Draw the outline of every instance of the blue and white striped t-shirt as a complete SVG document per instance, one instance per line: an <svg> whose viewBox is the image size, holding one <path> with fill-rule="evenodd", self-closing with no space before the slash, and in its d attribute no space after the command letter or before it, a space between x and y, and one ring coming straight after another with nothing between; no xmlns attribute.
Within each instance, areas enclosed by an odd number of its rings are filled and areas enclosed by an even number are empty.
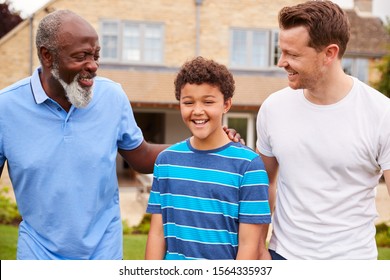
<svg viewBox="0 0 390 280"><path fill-rule="evenodd" d="M268 178L262 160L254 151L239 143L232 142L218 149L205 151L195 150L188 139L168 148L159 155L155 164L153 185L146 212L162 214L165 240L167 246L166 259L235 259L238 251L238 231L239 223L259 224L272 222L268 200Z"/></svg>

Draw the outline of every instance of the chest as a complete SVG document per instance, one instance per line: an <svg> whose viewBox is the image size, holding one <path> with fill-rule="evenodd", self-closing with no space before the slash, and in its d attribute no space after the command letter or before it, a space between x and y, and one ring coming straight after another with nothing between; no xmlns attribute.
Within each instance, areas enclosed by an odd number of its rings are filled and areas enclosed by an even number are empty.
<svg viewBox="0 0 390 280"><path fill-rule="evenodd" d="M346 168L350 168L353 163L374 162L376 157L377 151L376 126L360 112L352 110L315 111L308 109L297 111L290 110L277 117L271 119L269 127L269 137L273 152L278 159L284 163L295 164L321 161L320 162L332 168L336 162L339 167Z"/></svg>

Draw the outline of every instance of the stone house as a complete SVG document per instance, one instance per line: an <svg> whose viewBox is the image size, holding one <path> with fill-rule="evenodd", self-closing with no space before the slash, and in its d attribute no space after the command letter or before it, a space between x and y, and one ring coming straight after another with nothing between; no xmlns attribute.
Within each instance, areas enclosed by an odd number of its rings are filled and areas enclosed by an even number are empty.
<svg viewBox="0 0 390 280"><path fill-rule="evenodd" d="M98 32L102 49L98 74L112 79L121 83L131 102L138 124L143 131L146 140L155 143L173 143L189 136L189 132L182 122L174 94L173 80L180 66L186 61L198 55L213 59L228 66L233 73L236 81L236 90L231 111L226 116L224 120L225 124L238 130L250 147L255 148L255 124L257 112L263 101L269 94L286 86L287 82L285 71L276 67L279 54L277 45L278 37L277 13L283 6L298 4L303 0L184 0L180 1L168 0L92 0L52 0L23 22L0 40L0 60L2 64L0 71L0 89L30 74L39 64L35 48L35 35L38 23L46 14L59 9L71 9L89 21ZM363 67L366 76L361 76L367 83L370 66L383 56L386 52L385 44L390 41L379 19L368 15L367 10L362 17L360 10L356 8L347 12L351 18L353 35L346 56L345 70L357 77ZM126 172L127 165L118 157L118 172ZM372 0L355 0L356 4L361 4ZM3 173L4 184L9 184L6 179Z"/></svg>

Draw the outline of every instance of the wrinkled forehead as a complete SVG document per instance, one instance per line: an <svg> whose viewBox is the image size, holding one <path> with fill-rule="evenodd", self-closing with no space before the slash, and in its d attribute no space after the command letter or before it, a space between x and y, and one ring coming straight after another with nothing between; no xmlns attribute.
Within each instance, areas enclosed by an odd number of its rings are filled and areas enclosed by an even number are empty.
<svg viewBox="0 0 390 280"><path fill-rule="evenodd" d="M96 31L91 24L82 18L76 15L67 15L64 19L61 25L58 36L59 42L63 45L67 45L72 44L76 41L77 42L89 41L94 42L92 41L98 42L98 35Z"/></svg>

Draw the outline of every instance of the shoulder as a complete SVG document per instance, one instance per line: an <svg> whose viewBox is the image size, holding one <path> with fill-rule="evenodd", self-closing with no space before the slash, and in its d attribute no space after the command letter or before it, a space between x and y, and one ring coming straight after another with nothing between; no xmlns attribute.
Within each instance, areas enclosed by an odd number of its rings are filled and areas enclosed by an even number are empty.
<svg viewBox="0 0 390 280"><path fill-rule="evenodd" d="M224 153L225 155L233 158L240 159L248 161L253 161L254 159L259 158L259 155L252 149L240 143L235 142L231 142L231 146L230 144L225 150Z"/></svg>
<svg viewBox="0 0 390 280"><path fill-rule="evenodd" d="M187 140L183 140L183 141L178 142L170 146L161 152L160 153L157 158L157 161L161 161L165 160L174 156L179 156L185 154L192 153L187 144Z"/></svg>
<svg viewBox="0 0 390 280"><path fill-rule="evenodd" d="M97 76L94 81L95 85L94 84L94 89L97 90L116 89L122 91L123 91L121 84L105 77Z"/></svg>
<svg viewBox="0 0 390 280"><path fill-rule="evenodd" d="M98 94L102 93L107 96L111 96L115 95L126 96L121 84L110 79L103 77L99 76L95 78L94 83L94 93Z"/></svg>
<svg viewBox="0 0 390 280"><path fill-rule="evenodd" d="M295 93L301 91L299 90L295 90L289 87L286 87L270 94L266 99L266 100L270 100L272 101L279 98L294 94Z"/></svg>
<svg viewBox="0 0 390 280"><path fill-rule="evenodd" d="M94 83L93 91L94 95L94 98L98 100L102 100L108 104L110 104L113 102L118 102L121 104L126 105L126 106L130 104L129 102L129 98L128 97L124 91L120 83L119 83L107 78L99 76L95 78Z"/></svg>
<svg viewBox="0 0 390 280"><path fill-rule="evenodd" d="M384 110L386 113L390 108L390 99L386 96L377 90L366 84L356 78L352 77L354 81L354 85L353 90L355 90L357 95L360 100L361 98L361 102L365 107L371 109L368 111L374 111L379 112Z"/></svg>
<svg viewBox="0 0 390 280"><path fill-rule="evenodd" d="M6 114L7 110L14 110L17 105L25 103L30 98L32 99L31 89L30 82L30 78L26 78L19 81L1 90L0 91L0 113ZM12 106L9 105L12 104Z"/></svg>
<svg viewBox="0 0 390 280"><path fill-rule="evenodd" d="M259 154L257 153L252 149L240 143L232 142L232 144L227 148L225 153L222 155L233 160L234 160L235 163L239 163L243 171L243 172L257 170L265 170L264 164Z"/></svg>
<svg viewBox="0 0 390 280"><path fill-rule="evenodd" d="M20 92L25 91L25 87L30 85L30 77L27 77L13 84L8 86L0 91L0 97L4 98L8 93Z"/></svg>
<svg viewBox="0 0 390 280"><path fill-rule="evenodd" d="M291 102L294 102L300 98L302 94L303 94L301 89L295 90L289 87L286 87L282 89L271 94L267 97L263 103L260 108L262 111L266 107L272 107L276 109L280 108L280 106L284 104L285 105L291 104Z"/></svg>
<svg viewBox="0 0 390 280"><path fill-rule="evenodd" d="M183 140L172 145L166 149L164 150L167 151L190 151L190 150L187 144L188 139L184 140Z"/></svg>

